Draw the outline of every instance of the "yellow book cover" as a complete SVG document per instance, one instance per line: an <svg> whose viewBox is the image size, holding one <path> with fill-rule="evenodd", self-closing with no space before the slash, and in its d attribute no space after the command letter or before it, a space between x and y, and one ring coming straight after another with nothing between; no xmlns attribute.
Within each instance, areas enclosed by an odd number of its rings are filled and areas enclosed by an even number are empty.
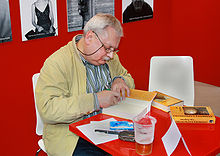
<svg viewBox="0 0 220 156"><path fill-rule="evenodd" d="M139 99L137 100L151 101L155 98L156 94L155 92L151 92L143 90L134 89L130 89L130 96L127 98Z"/></svg>
<svg viewBox="0 0 220 156"><path fill-rule="evenodd" d="M152 103L152 107L153 106L166 112L169 112L170 111L170 107L173 106L183 106L184 102L184 101L173 97L157 91L154 91L154 93L158 93L157 94Z"/></svg>
<svg viewBox="0 0 220 156"><path fill-rule="evenodd" d="M212 111L210 106L171 106L170 108L170 112L173 119L178 123L207 123L214 124L216 119L215 118L214 113Z"/></svg>

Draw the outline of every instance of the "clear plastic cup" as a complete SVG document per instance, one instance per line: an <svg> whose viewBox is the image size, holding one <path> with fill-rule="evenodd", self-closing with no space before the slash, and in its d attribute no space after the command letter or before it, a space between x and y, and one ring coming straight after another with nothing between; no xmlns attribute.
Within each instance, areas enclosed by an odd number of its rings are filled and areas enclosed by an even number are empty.
<svg viewBox="0 0 220 156"><path fill-rule="evenodd" d="M134 124L136 148L136 153L138 153L140 155L148 155L152 153L152 148L153 144L154 136L155 125L157 121L154 117L150 116L146 116L141 118L139 117L135 117L133 120Z"/></svg>

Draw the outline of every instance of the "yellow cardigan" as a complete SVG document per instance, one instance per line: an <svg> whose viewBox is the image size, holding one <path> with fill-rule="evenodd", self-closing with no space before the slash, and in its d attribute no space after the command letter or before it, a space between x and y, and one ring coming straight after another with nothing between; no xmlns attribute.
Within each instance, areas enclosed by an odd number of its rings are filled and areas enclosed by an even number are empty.
<svg viewBox="0 0 220 156"><path fill-rule="evenodd" d="M49 156L71 156L74 150L77 143L79 137L73 133L69 131L68 124L82 120L82 115L83 115L94 110L94 97L92 93L87 94L86 89L86 70L84 64L83 64L79 55L79 51L77 50L75 40L76 35L67 45L61 48L50 56L45 62L40 72L40 76L37 83L36 88L36 101L39 112L44 123L43 138L47 152ZM117 76L123 76L127 84L130 88L134 88L134 81L130 74L127 71L121 64L119 60L118 55L115 55L114 59L108 62L108 64L111 76L113 78Z"/></svg>

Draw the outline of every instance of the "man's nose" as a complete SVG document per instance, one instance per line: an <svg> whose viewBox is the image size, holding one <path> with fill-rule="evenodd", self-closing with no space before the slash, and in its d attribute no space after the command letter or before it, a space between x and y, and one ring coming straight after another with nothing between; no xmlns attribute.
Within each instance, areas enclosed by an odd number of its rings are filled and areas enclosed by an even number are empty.
<svg viewBox="0 0 220 156"><path fill-rule="evenodd" d="M114 53L112 52L108 53L107 52L107 56L112 59L113 59L114 55Z"/></svg>

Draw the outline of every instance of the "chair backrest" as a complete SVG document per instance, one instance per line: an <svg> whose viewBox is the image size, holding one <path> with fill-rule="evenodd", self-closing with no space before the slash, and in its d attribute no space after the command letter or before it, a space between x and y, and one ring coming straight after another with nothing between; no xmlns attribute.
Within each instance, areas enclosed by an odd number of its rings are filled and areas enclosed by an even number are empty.
<svg viewBox="0 0 220 156"><path fill-rule="evenodd" d="M37 120L36 127L36 134L38 135L42 135L43 133L43 122L38 111L36 103L35 93L35 89L37 82L38 79L40 75L40 73L37 73L33 75L32 80L33 86L34 98L35 104L36 116Z"/></svg>
<svg viewBox="0 0 220 156"><path fill-rule="evenodd" d="M184 100L184 105L191 106L195 105L194 104L194 78L193 65L193 61L192 57L188 56L155 56L151 58L150 65L149 87L149 91L153 91L157 90L158 91L177 98Z"/></svg>

